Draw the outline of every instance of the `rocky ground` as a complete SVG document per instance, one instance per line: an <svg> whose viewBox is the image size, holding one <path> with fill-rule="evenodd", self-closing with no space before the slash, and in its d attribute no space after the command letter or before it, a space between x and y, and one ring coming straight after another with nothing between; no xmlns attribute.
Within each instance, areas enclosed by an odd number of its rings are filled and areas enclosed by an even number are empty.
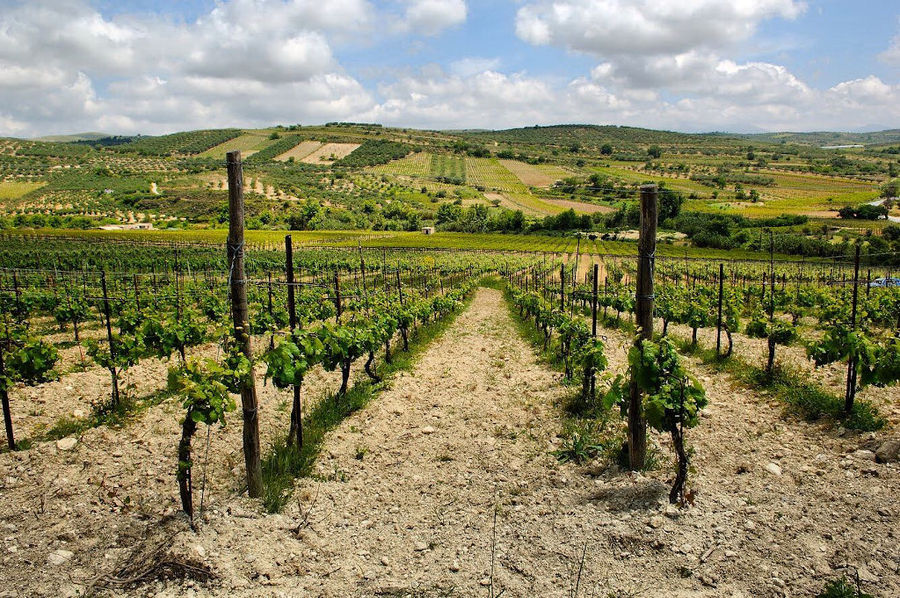
<svg viewBox="0 0 900 598"><path fill-rule="evenodd" d="M896 463L878 463L872 451L889 435L841 435L832 428L785 419L781 407L694 362L694 370L707 387L711 405L687 440L695 450L694 505L682 511L666 504L671 452L664 438L654 437L662 466L645 474L627 473L605 463L561 464L549 453L560 445L562 399L570 392L516 332L500 292L482 289L456 323L421 356L412 372L399 374L371 405L345 420L329 437L314 478L299 480L294 500L281 515L265 516L254 502L236 495L241 469L239 424L213 434L209 460L211 496L198 533L176 514L177 489L173 479L178 409L171 401L152 408L122 430L90 429L71 449L44 442L25 452L0 455L0 526L4 540L0 578L0 596L121 596L560 596L813 596L848 564L858 571L866 590L877 596L900 596L900 469ZM268 388L261 395L264 439L286 426L285 395ZM612 369L623 369L628 336L605 330ZM335 380L318 373L311 392L324 392ZM192 580L164 580L165 573L188 573Z"/></svg>

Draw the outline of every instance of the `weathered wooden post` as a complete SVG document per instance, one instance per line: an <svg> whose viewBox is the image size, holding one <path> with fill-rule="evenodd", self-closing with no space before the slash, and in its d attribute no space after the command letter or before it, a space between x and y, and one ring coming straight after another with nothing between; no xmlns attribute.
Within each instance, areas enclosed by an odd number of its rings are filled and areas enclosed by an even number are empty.
<svg viewBox="0 0 900 598"><path fill-rule="evenodd" d="M845 400L845 413L849 416L852 412L856 392L857 374L857 366L855 356L851 353L848 360L848 367ZM860 259L860 244L858 241L856 245L853 284L852 302L851 311L851 331L855 331L857 323L858 290Z"/></svg>
<svg viewBox="0 0 900 598"><path fill-rule="evenodd" d="M636 321L639 333L636 343L652 339L653 330L654 288L654 274L658 207L658 189L656 184L641 186L640 213L640 237L638 247L638 260L635 309ZM632 470L640 470L644 468L646 457L646 423L643 413L642 394L633 375L630 386L630 397L628 413L628 438L629 462Z"/></svg>
<svg viewBox="0 0 900 598"><path fill-rule="evenodd" d="M3 356L3 350L9 348L9 339L7 339L5 347L0 346L0 402L2 406L5 428L8 444L10 451L15 451L16 447L11 415L11 411L8 394L8 389L3 381L5 378L5 366Z"/></svg>
<svg viewBox="0 0 900 598"><path fill-rule="evenodd" d="M718 308L717 317L717 329L716 352L717 357L721 355L721 337L723 321L723 307L724 273L724 264L720 263L719 272Z"/></svg>
<svg viewBox="0 0 900 598"><path fill-rule="evenodd" d="M263 491L262 482L258 417L258 403L255 382L255 373L252 364L252 347L249 325L247 297L247 285L244 262L244 213L243 180L241 154L238 149L227 153L226 161L227 165L229 196L229 232L227 242L227 253L233 322L239 349L251 363L250 372L241 382L241 395L243 415L243 446L249 496L255 498L260 497Z"/></svg>
<svg viewBox="0 0 900 598"><path fill-rule="evenodd" d="M287 287L287 295L290 329L292 336L297 327L294 268L293 263L292 235L285 235L285 268ZM289 433L287 439L287 445L291 446L295 441L298 448L303 446L302 409L300 385L292 384L293 399Z"/></svg>
<svg viewBox="0 0 900 598"><path fill-rule="evenodd" d="M115 340L112 332L111 323L111 312L106 279L105 270L101 270L101 285L103 297L103 311L105 322L111 366L108 368L111 374L112 386L112 407L115 408L118 406L120 395L118 380L118 371L116 367L116 353Z"/></svg>
<svg viewBox="0 0 900 598"><path fill-rule="evenodd" d="M340 319L342 312L341 298L340 289L340 279L339 270L335 269L334 277L335 299L334 297L336 312L336 321L340 323Z"/></svg>

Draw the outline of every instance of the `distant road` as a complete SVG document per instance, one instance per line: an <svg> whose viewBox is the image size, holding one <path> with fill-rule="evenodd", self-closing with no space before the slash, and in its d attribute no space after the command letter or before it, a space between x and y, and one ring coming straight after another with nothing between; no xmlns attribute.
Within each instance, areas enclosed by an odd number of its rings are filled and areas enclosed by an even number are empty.
<svg viewBox="0 0 900 598"><path fill-rule="evenodd" d="M870 201L870 205L879 206L883 205L887 198L882 198L871 202ZM900 223L900 217L896 216L892 216L888 215L887 219L892 222Z"/></svg>

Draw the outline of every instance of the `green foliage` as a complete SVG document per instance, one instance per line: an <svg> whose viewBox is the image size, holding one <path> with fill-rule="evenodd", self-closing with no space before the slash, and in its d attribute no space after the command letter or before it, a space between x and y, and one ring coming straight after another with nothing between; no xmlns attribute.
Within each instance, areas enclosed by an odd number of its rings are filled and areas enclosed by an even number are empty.
<svg viewBox="0 0 900 598"><path fill-rule="evenodd" d="M692 377L683 365L675 347L669 339L663 338L656 343L645 340L630 349L628 359L631 373L639 388L644 391L644 411L648 424L659 431L671 431L675 426L694 427L698 422L699 413L707 404L707 398L704 390L698 381Z"/></svg>
<svg viewBox="0 0 900 598"><path fill-rule="evenodd" d="M89 318L90 312L90 308L88 304L81 295L75 293L67 294L65 299L60 302L54 311L54 316L59 325L63 326L67 324L77 324L85 321Z"/></svg>
<svg viewBox="0 0 900 598"><path fill-rule="evenodd" d="M854 585L849 582L845 576L841 578L833 580L827 582L823 591L818 594L816 598L875 598L870 594L862 592L858 585Z"/></svg>
<svg viewBox="0 0 900 598"><path fill-rule="evenodd" d="M752 338L762 338L772 340L775 344L786 345L791 343L796 337L796 327L790 323L777 319L771 320L759 311L746 326L746 334Z"/></svg>
<svg viewBox="0 0 900 598"><path fill-rule="evenodd" d="M409 154L412 148L406 144L385 140L366 140L358 148L342 159L334 163L336 166L365 167L388 163L393 160L402 158Z"/></svg>
<svg viewBox="0 0 900 598"><path fill-rule="evenodd" d="M156 137L140 137L131 142L115 146L113 151L122 152L132 152L147 156L165 156L175 154L197 154L236 137L242 133L239 129L217 129L197 131L182 132Z"/></svg>
<svg viewBox="0 0 900 598"><path fill-rule="evenodd" d="M561 463L571 463L580 464L589 461L605 453L608 449L597 437L597 432L592 421L576 426L563 436L562 447L550 453Z"/></svg>
<svg viewBox="0 0 900 598"><path fill-rule="evenodd" d="M141 330L143 344L148 351L160 358L169 358L175 350L183 352L185 348L198 345L204 341L206 337L205 325L200 322L197 314L191 310L184 310L179 318L176 313L156 311L148 313L145 317Z"/></svg>
<svg viewBox="0 0 900 598"><path fill-rule="evenodd" d="M109 344L105 342L102 343L94 339L85 340L82 344L86 347L88 355L100 366L117 373L123 372L136 364L145 353L145 348L140 338L136 334L113 334L114 352L110 351Z"/></svg>
<svg viewBox="0 0 900 598"><path fill-rule="evenodd" d="M275 348L266 353L262 360L267 364L266 379L271 379L276 388L284 389L294 385L301 385L308 370L320 362L323 356L325 347L319 336L314 333L303 331L297 331L288 338L280 340Z"/></svg>
<svg viewBox="0 0 900 598"><path fill-rule="evenodd" d="M176 367L170 368L168 376L168 391L181 395L183 407L187 410L189 415L195 422L210 425L217 424L226 425L225 414L235 409L236 404L222 379L233 374L214 360L208 359L203 361L192 359Z"/></svg>
<svg viewBox="0 0 900 598"><path fill-rule="evenodd" d="M53 368L59 357L57 349L52 345L41 340L33 338L19 338L14 339L9 348L0 348L3 352L4 375L0 380L0 386L8 389L18 382L28 385L34 385L54 378L55 374Z"/></svg>
<svg viewBox="0 0 900 598"><path fill-rule="evenodd" d="M229 392L237 394L241 392L241 388L243 384L250 376L252 369L252 363L240 350L233 333L225 336L222 342L223 354L221 380Z"/></svg>

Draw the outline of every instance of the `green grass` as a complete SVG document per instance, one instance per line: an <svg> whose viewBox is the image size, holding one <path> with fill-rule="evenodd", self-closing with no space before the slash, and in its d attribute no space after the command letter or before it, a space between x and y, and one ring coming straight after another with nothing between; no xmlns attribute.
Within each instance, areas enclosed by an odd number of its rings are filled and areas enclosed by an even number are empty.
<svg viewBox="0 0 900 598"><path fill-rule="evenodd" d="M409 352L397 351L392 352L392 363L382 363L378 370L383 382L374 384L369 380L360 380L351 387L345 396L338 398L330 393L317 402L314 408L307 413L303 421L304 445L299 448L295 446L288 447L284 436L279 438L270 448L262 463L263 482L264 486L263 505L267 512L276 513L282 510L291 496L295 478L312 476L315 462L323 447L327 433L335 428L347 417L363 408L378 396L380 392L390 387L391 377L397 372L410 370L424 351L450 327L460 313L469 307L471 296L459 310L441 320L419 327L410 338L410 348Z"/></svg>

